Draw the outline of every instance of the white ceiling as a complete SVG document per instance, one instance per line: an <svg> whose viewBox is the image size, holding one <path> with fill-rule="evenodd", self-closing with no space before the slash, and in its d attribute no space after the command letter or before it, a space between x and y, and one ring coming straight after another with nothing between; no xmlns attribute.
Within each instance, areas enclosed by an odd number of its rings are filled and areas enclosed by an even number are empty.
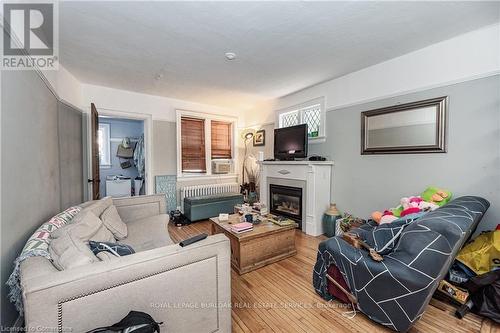
<svg viewBox="0 0 500 333"><path fill-rule="evenodd" d="M61 2L60 7L60 62L82 82L239 109L247 109L260 101L285 95L315 84L349 73L452 37L499 21L500 3L494 2L243 2ZM223 55L228 51L235 52L238 59L228 62ZM159 81L155 77L159 74L163 75Z"/></svg>

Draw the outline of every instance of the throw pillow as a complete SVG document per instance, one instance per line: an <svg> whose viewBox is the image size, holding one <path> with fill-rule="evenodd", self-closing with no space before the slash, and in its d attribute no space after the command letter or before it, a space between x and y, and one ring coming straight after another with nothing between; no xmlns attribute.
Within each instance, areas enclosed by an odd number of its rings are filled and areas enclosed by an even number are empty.
<svg viewBox="0 0 500 333"><path fill-rule="evenodd" d="M102 252L107 252L117 257L129 255L135 253L134 249L129 245L117 243L89 241L89 246L92 252L97 256Z"/></svg>
<svg viewBox="0 0 500 333"><path fill-rule="evenodd" d="M104 226L101 220L90 211L81 212L80 220L76 223L70 224L56 230L50 235L51 239L49 247L49 252L53 262L54 266L60 270L68 269L79 266L99 261L89 248L87 244L89 240L116 242L110 231Z"/></svg>
<svg viewBox="0 0 500 333"><path fill-rule="evenodd" d="M122 220L118 213L117 208L113 205L111 205L102 213L101 218L104 224L112 233L117 240L121 240L127 237L128 231L127 226Z"/></svg>
<svg viewBox="0 0 500 333"><path fill-rule="evenodd" d="M112 198L108 196L99 200L95 200L85 203L81 205L82 209L82 212L76 216L73 222L77 223L82 219L85 214L84 213L89 211L93 213L95 216L100 217L105 210L110 206L113 204Z"/></svg>
<svg viewBox="0 0 500 333"><path fill-rule="evenodd" d="M67 234L62 237L53 240L49 246L49 250L54 266L60 270L65 270L99 261L97 257L90 250L85 242L76 236L71 234Z"/></svg>
<svg viewBox="0 0 500 333"><path fill-rule="evenodd" d="M62 234L70 233L75 235L84 241L88 243L88 240L103 241L114 242L116 240L113 235L105 226L99 218L91 211L84 210L75 217L74 222L61 228L56 230L52 233L50 237L54 239L61 237Z"/></svg>

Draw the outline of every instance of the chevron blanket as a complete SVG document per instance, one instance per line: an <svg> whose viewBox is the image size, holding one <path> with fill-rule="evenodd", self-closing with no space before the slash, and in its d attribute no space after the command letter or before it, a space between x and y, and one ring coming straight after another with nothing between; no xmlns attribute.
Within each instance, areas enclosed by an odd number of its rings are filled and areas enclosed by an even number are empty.
<svg viewBox="0 0 500 333"><path fill-rule="evenodd" d="M69 208L53 217L48 221L39 227L28 240L20 254L14 262L14 268L6 284L10 287L9 298L21 315L23 314L23 307L21 295L22 291L20 283L20 265L22 261L30 257L41 256L51 260L48 249L50 241L50 234L55 230L71 222L76 215L81 211L81 207L77 206Z"/></svg>
<svg viewBox="0 0 500 333"><path fill-rule="evenodd" d="M467 196L458 198L444 206L419 218L411 223L404 224L393 249L385 255L383 262L376 262L370 258L367 251L354 248L338 236L319 243L317 258L313 273L313 284L316 292L326 300L334 299L327 291L326 272L331 265L335 265L340 271L351 291L357 297L359 310L378 323L397 331L407 331L422 315L438 284L445 276L457 253L474 230L489 206L489 201L478 197Z"/></svg>

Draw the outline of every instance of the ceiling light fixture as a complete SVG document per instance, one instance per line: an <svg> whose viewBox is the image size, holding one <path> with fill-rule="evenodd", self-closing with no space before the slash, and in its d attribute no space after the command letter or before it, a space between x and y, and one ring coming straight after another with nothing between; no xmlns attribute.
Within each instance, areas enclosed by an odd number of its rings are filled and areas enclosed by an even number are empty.
<svg viewBox="0 0 500 333"><path fill-rule="evenodd" d="M156 80L161 80L164 76L161 72L159 75L158 73L155 77Z"/></svg>
<svg viewBox="0 0 500 333"><path fill-rule="evenodd" d="M236 58L236 54L232 52L229 52L225 53L225 56L227 60L234 60Z"/></svg>

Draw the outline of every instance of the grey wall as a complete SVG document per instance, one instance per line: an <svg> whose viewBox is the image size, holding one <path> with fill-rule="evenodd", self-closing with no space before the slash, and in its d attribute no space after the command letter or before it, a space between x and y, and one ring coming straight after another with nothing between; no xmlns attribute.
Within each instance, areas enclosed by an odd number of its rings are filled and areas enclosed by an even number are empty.
<svg viewBox="0 0 500 333"><path fill-rule="evenodd" d="M260 146L254 147L252 141L248 143L248 153L254 155L258 159L258 152L263 151L265 159L272 158L274 157L274 123L272 124L268 124L264 125L257 129L258 130L262 129L265 130L265 146ZM239 138L242 140L244 139Z"/></svg>
<svg viewBox="0 0 500 333"><path fill-rule="evenodd" d="M419 193L429 185L440 186L451 190L456 196L465 195L476 195L483 196L491 202L491 206L478 229L492 229L500 220L500 75L490 77L383 100L333 111L327 113L326 120L328 138L325 143L309 146L311 154L317 153L327 156L335 161L332 195L340 210L347 211L362 217L368 217L371 212L395 206L401 197ZM360 112L401 103L411 102L444 95L449 95L448 154L372 155L360 155Z"/></svg>
<svg viewBox="0 0 500 333"><path fill-rule="evenodd" d="M176 123L173 122L154 120L153 123L152 157L152 169L153 177L159 175L177 175L176 154Z"/></svg>
<svg viewBox="0 0 500 333"><path fill-rule="evenodd" d="M5 283L13 268L13 261L20 252L28 238L40 224L70 204L81 202L83 196L81 136L81 115L63 105L59 105L56 98L34 71L3 71L1 90L1 198L1 283L2 297L1 322L2 326L10 326L18 316L16 310L7 299L8 290Z"/></svg>
<svg viewBox="0 0 500 333"><path fill-rule="evenodd" d="M81 203L84 198L84 182L82 182L84 161L83 160L84 153L83 146L84 142L83 127L83 118L81 112L61 102L58 102L58 131L59 147L60 169L60 185L61 189L60 194L61 209L65 209L73 205ZM75 181L80 179L80 182Z"/></svg>
<svg viewBox="0 0 500 333"><path fill-rule="evenodd" d="M144 121L140 120L119 119L111 118L101 118L100 116L99 121L100 125L105 123L110 125L110 139L122 139L126 137L133 138L137 138L144 134ZM112 140L110 144L111 164L111 168L100 168L100 176L101 180L100 187L100 191L103 195L101 196L106 196L106 177L113 175L122 175L134 179L139 176L138 171L133 162L131 168L122 169L120 165L120 159L116 155L117 150L120 143ZM135 144L135 141L131 142Z"/></svg>

